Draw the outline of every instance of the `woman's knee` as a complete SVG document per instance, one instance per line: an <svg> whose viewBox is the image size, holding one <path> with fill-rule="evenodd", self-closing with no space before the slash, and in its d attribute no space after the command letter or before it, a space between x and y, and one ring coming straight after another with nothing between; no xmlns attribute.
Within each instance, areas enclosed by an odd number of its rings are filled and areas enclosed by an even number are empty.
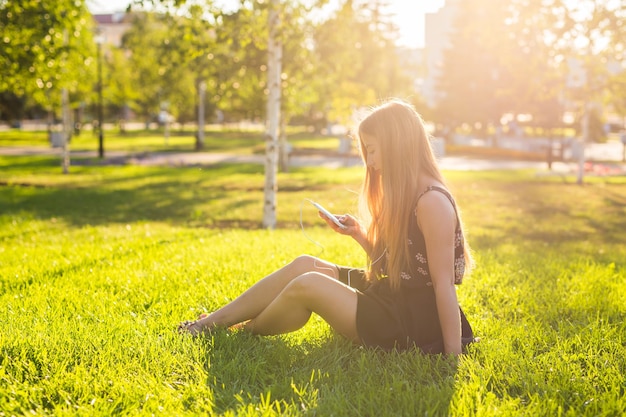
<svg viewBox="0 0 626 417"><path fill-rule="evenodd" d="M302 273L313 270L315 263L316 258L312 256L308 255L300 255L291 262L292 266L303 271Z"/></svg>
<svg viewBox="0 0 626 417"><path fill-rule="evenodd" d="M296 258L291 262L291 266L293 269L293 273L295 277L305 274L309 272L322 272L328 275L334 275L334 270L327 265L327 263L315 257L308 255L301 255Z"/></svg>
<svg viewBox="0 0 626 417"><path fill-rule="evenodd" d="M325 278L316 272L307 272L293 279L284 289L284 295L293 298L302 299L313 296L317 293L317 289L319 281Z"/></svg>
<svg viewBox="0 0 626 417"><path fill-rule="evenodd" d="M294 269L295 275L297 276L305 274L309 272L316 272L335 278L337 277L337 267L330 263L309 255L302 255L294 259L291 264Z"/></svg>

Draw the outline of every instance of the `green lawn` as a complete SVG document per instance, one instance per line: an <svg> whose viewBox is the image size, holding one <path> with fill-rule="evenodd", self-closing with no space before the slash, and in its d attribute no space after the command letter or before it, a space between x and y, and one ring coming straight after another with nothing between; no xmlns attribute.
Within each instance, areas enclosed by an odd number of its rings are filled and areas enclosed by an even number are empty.
<svg viewBox="0 0 626 417"><path fill-rule="evenodd" d="M143 153L148 152L189 152L195 150L195 132L189 128L179 130L171 130L169 136L165 137L163 129L151 130L132 130L122 134L117 130L108 130L103 133L103 146L106 154L113 152ZM215 126L209 126L205 131L203 151L212 152L247 153L264 151L265 147L264 133L259 130L245 130ZM289 142L296 148L331 150L336 150L339 144L339 138L334 136L330 137L308 132L304 128L296 127L289 127L288 132ZM25 146L50 148L48 134L44 131L25 131L13 129L0 132L0 147L6 147ZM97 151L99 146L99 138L97 132L86 130L79 135L72 138L69 147L71 151Z"/></svg>
<svg viewBox="0 0 626 417"><path fill-rule="evenodd" d="M574 178L536 177L533 172L447 172L451 188L458 198L478 265L457 292L461 303L481 340L456 365L444 358L423 356L415 352L386 353L355 347L333 334L325 323L315 316L305 328L288 336L262 338L240 333L218 332L204 341L176 335L176 323L222 306L262 276L302 253L318 255L337 263L360 266L366 262L357 245L325 228L306 198L316 199L335 212L354 211L362 171L358 167L333 170L302 168L279 176L279 230L269 231L261 228L264 168L254 165L220 165L202 168L73 165L70 175L62 175L57 157L0 157L0 250L0 415L148 415L487 416L616 416L626 414L626 236L626 179L589 179L585 186L576 186Z"/></svg>

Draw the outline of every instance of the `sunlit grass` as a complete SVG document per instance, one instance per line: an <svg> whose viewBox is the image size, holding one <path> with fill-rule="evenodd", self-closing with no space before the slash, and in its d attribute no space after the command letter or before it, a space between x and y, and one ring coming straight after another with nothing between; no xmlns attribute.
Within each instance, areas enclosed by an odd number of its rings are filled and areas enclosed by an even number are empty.
<svg viewBox="0 0 626 417"><path fill-rule="evenodd" d="M425 357L414 352L385 353L356 348L334 335L317 316L302 330L287 336L264 338L218 332L205 341L178 336L174 330L178 322L224 305L256 280L301 253L316 254L339 264L362 265L366 262L358 246L324 227L306 198L318 200L335 212L355 211L361 168L330 170L310 168L279 174L278 231L262 229L263 167L254 165L220 165L208 168L171 168L75 166L70 175L62 175L55 158L0 157L0 174L5 185L0 188L0 358L0 409L4 414L105 415L373 415L380 416L623 415L626 411L624 376L626 372L626 244L626 182L625 178L596 179L578 187L572 178L537 178L533 172L447 172L451 187L463 211L467 232L478 266L457 292L461 303L481 340L455 365L439 357Z"/></svg>
<svg viewBox="0 0 626 417"><path fill-rule="evenodd" d="M190 128L171 130L166 138L165 131L161 128L153 130L133 130L122 133L117 130L104 131L103 140L105 154L120 152L139 154L147 152L191 152L196 151L196 131ZM205 129L203 152L224 152L244 154L249 154L253 152L263 152L265 148L265 138L264 133L260 128L244 130L217 126L212 126ZM325 150L338 148L338 138L334 136L326 136L308 132L300 127L289 127L288 132L290 145L297 148ZM47 133L43 131L31 131L9 130L0 132L0 147L11 147L20 146L46 148L50 147ZM70 151L99 151L99 138L98 133L91 130L85 130L79 135L74 135L69 145Z"/></svg>

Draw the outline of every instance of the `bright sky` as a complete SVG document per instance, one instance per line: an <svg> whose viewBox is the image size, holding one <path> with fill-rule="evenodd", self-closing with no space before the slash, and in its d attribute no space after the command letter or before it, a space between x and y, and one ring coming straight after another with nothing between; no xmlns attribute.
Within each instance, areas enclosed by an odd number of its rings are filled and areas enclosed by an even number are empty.
<svg viewBox="0 0 626 417"><path fill-rule="evenodd" d="M388 0L390 7L390 13L395 15L395 22L399 28L401 36L400 43L405 46L416 47L424 47L424 14L435 12L441 8L444 4L445 0ZM107 13L125 10L130 0L88 0L88 4L92 13ZM230 0L222 0L227 4Z"/></svg>
<svg viewBox="0 0 626 417"><path fill-rule="evenodd" d="M401 37L400 42L404 45L414 47L424 47L424 17L425 13L432 13L438 11L444 4L445 0L424 0L420 1L410 0L392 0L390 3L392 13L395 14L395 21L399 28L401 33Z"/></svg>

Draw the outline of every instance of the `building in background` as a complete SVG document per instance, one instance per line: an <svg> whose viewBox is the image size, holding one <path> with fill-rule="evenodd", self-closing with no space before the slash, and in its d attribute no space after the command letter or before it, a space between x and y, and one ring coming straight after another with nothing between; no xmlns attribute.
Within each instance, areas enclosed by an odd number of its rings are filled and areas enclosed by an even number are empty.
<svg viewBox="0 0 626 417"><path fill-rule="evenodd" d="M102 36L104 43L111 45L115 47L120 47L122 44L122 39L124 35L131 27L131 14L124 12L114 12L116 13L104 14L94 14L93 17L96 23L99 36Z"/></svg>
<svg viewBox="0 0 626 417"><path fill-rule="evenodd" d="M437 104L439 98L439 94L437 90L437 81L442 70L444 54L445 49L450 47L450 37L457 9L457 0L446 0L445 4L439 11L425 14L425 45L424 49L425 73L421 88L421 92L424 99L428 106L432 108Z"/></svg>

